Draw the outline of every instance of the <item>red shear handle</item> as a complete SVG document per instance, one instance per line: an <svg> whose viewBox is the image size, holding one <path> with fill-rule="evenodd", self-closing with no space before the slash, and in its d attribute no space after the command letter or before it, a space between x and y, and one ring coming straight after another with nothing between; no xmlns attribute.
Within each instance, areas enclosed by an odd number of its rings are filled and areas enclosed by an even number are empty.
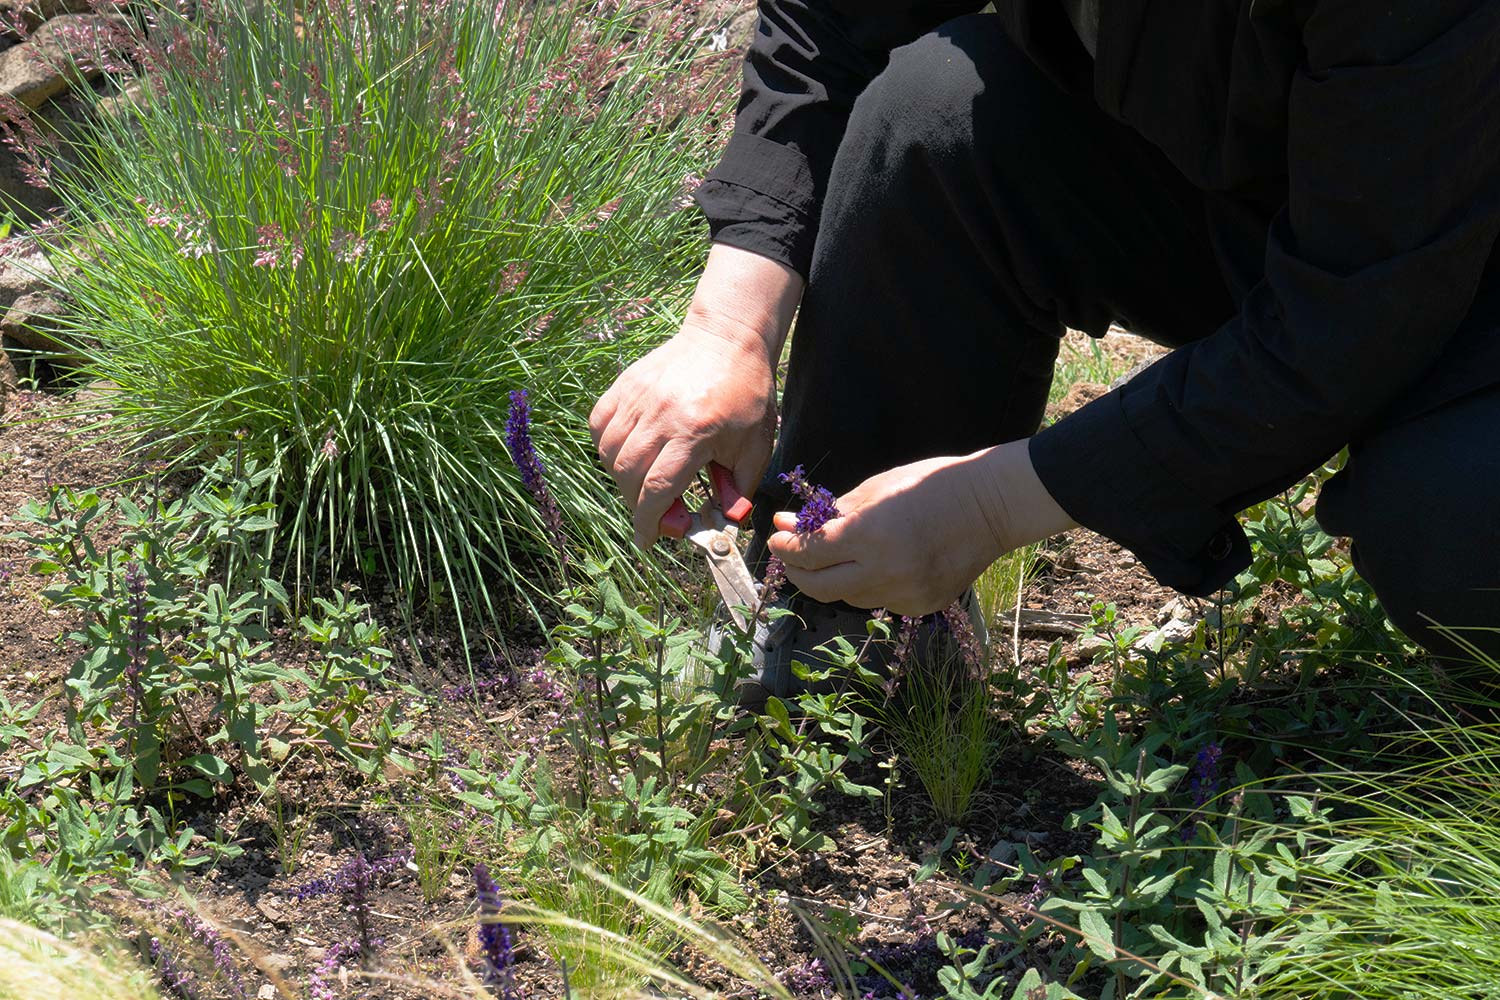
<svg viewBox="0 0 1500 1000"><path fill-rule="evenodd" d="M681 497L677 497L659 522L659 532L662 536L677 539L683 538L691 528L692 516Z"/></svg>
<svg viewBox="0 0 1500 1000"><path fill-rule="evenodd" d="M726 519L740 525L749 515L752 509L752 503L737 490L731 470L716 462L710 462L709 467L710 477Z"/></svg>
<svg viewBox="0 0 1500 1000"><path fill-rule="evenodd" d="M710 462L708 467L711 481L717 497L727 519L737 524L742 523L752 510L752 503L737 490L731 470L716 462ZM684 537L691 527L693 516L679 496L659 521L659 533L664 536L679 539Z"/></svg>

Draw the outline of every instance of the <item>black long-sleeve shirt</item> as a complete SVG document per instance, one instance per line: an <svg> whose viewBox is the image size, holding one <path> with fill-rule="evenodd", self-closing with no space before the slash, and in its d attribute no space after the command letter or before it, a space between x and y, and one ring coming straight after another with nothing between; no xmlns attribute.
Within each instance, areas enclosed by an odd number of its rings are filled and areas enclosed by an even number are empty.
<svg viewBox="0 0 1500 1000"><path fill-rule="evenodd" d="M1031 439L1031 455L1045 486L1072 517L1131 548L1161 581L1190 593L1212 593L1248 562L1248 544L1233 515L1281 489L1380 421L1419 411L1500 381L1500 39L1500 0L1103 0L1092 74L1080 73L1078 39L1061 37L1059 0L999 0L997 13L1021 49L1064 87L1091 87L1099 106L1155 143L1204 194L1214 229L1226 244L1264 248L1226 276L1241 305L1233 319ZM734 136L698 197L715 239L777 259L806 275L830 166L854 99L885 64L890 50L984 3L962 0L761 0Z"/></svg>

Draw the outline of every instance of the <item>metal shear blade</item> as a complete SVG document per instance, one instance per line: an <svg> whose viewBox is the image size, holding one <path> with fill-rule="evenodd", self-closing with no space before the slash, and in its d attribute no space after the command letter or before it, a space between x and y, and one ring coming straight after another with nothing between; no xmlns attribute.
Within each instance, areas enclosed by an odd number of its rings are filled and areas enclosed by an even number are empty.
<svg viewBox="0 0 1500 1000"><path fill-rule="evenodd" d="M754 608L759 600L758 590L736 544L738 527L727 520L716 505L711 502L704 505L694 517L693 528L685 537L705 552L711 573L733 620L742 629L747 627L747 620L743 608Z"/></svg>

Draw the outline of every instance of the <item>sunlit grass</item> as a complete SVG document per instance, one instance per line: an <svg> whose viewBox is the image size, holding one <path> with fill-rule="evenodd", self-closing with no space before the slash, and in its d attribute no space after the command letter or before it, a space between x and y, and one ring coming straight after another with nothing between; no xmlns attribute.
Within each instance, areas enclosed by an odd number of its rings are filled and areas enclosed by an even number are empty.
<svg viewBox="0 0 1500 1000"><path fill-rule="evenodd" d="M530 389L537 444L575 544L592 552L621 552L630 522L596 465L585 422L592 401L643 345L673 329L703 250L696 213L684 206L684 183L708 161L729 67L677 12L659 7L602 15L595 4L430 3L398 17L387 4L283 6L232 0L198 21L161 11L149 95L124 119L105 119L53 182L71 211L71 241L47 239L64 272L90 374L116 388L99 396L119 432L184 466L228 450L273 468L282 524L277 540L304 587L360 574L385 576L404 605L497 619L509 594L531 600L557 586L545 526L515 473L504 442L509 390Z"/></svg>

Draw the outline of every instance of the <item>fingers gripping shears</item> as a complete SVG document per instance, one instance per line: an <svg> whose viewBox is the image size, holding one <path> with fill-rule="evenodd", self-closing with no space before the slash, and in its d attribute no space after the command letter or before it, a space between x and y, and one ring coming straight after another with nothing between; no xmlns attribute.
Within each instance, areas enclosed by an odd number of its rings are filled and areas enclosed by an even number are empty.
<svg viewBox="0 0 1500 1000"><path fill-rule="evenodd" d="M710 462L708 468L713 493L696 512L690 512L681 496L677 498L659 522L659 533L668 537L686 539L705 553L711 574L733 620L742 629L747 627L746 608L754 609L759 602L759 591L737 545L738 530L752 510L752 503L737 490L730 470L716 462Z"/></svg>

